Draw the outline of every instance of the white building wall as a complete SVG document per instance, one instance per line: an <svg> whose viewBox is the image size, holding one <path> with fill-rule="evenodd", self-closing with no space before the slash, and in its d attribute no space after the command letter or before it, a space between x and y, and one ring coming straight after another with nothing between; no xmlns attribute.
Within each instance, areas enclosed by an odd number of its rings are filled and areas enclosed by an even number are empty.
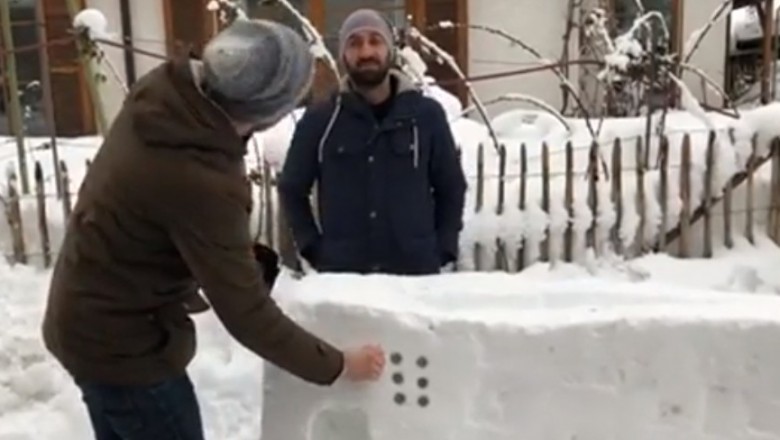
<svg viewBox="0 0 780 440"><path fill-rule="evenodd" d="M720 86L724 86L725 72L725 61L727 49L727 20L722 16L720 21L710 29L699 47L690 62L702 70ZM720 6L723 0L685 0L684 5L684 16L682 40L685 46L692 43L690 36L699 29L704 27L709 21L716 8ZM708 89L704 92L698 76L686 72L683 78L695 96L700 100L704 101L713 106L721 106L723 101L719 94Z"/></svg>
<svg viewBox="0 0 780 440"><path fill-rule="evenodd" d="M546 0L542 3L538 0L486 0L469 2L469 17L472 24L488 25L505 31L527 43L541 53L543 57L553 60L559 60L563 49L563 37L566 27L568 0ZM520 69L538 64L537 60L519 47L512 47L499 37L481 31L471 30L469 40L469 75L474 76ZM476 82L475 89L483 101L511 92L517 92L531 95L541 99L560 109L562 104L562 95L557 78L548 71L526 75ZM708 33L690 63L702 70L720 86L724 86L724 67L726 52L726 20L721 20ZM684 5L684 16L682 42L686 42L694 31L704 26L722 0L685 0ZM700 79L687 72L683 77L696 97L701 100L705 98ZM510 108L529 107L525 102L490 106L489 111L492 116ZM717 93L706 90L706 102L716 106L723 105ZM579 50L576 35L572 38L570 51L573 59ZM572 83L577 84L577 67L572 67L570 77Z"/></svg>
<svg viewBox="0 0 780 440"><path fill-rule="evenodd" d="M469 4L469 19L471 24L484 25L503 30L520 39L535 49L544 57L550 60L559 60L563 51L563 36L565 32L569 0L471 0ZM539 65L539 60L517 46L511 46L509 42L497 36L477 30L469 30L469 75L473 76L520 69ZM509 92L527 94L541 99L560 109L562 103L562 95L557 77L549 71L518 76L475 82L475 90L482 100L489 100ZM507 109L530 106L522 102L489 106L488 111L493 116Z"/></svg>

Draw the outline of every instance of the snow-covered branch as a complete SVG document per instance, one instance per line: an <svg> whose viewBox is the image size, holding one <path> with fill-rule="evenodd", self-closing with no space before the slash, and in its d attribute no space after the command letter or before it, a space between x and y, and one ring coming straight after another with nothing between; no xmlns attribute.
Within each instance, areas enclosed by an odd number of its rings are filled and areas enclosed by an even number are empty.
<svg viewBox="0 0 780 440"><path fill-rule="evenodd" d="M730 105L735 113L737 118L739 118L739 113L737 108L733 104L723 88L714 80L707 75L702 69L692 65L684 63L680 63L679 66L684 70L686 70L698 76L703 80L710 90L721 96L728 105Z"/></svg>
<svg viewBox="0 0 780 440"><path fill-rule="evenodd" d="M562 115L553 107L541 100L532 96L518 93L508 93L485 102L484 105L490 105L501 102L525 102L536 106L548 112L552 115L565 127L567 131L571 132L571 127L563 115ZM473 105L463 110L462 115L465 115L477 109L477 105Z"/></svg>
<svg viewBox="0 0 780 440"><path fill-rule="evenodd" d="M407 46L397 52L401 63L401 69L423 88L427 87L428 83L425 78L425 75L427 71L427 67L424 61L417 52L410 47Z"/></svg>
<svg viewBox="0 0 780 440"><path fill-rule="evenodd" d="M417 40L424 48L434 53L438 62L447 64L463 82L469 93L476 107L484 121L495 146L496 150L500 150L500 145L485 108L476 93L471 83L458 65L453 56L445 51L435 43L421 33L418 29L413 26L409 26L408 31L408 36L413 39Z"/></svg>
<svg viewBox="0 0 780 440"><path fill-rule="evenodd" d="M311 45L311 50L315 57L326 60L325 61L337 80L340 78L339 68L335 58L330 52L327 47L322 36L308 18L299 11L287 0L272 0L268 3L277 2L283 6L299 22Z"/></svg>
<svg viewBox="0 0 780 440"><path fill-rule="evenodd" d="M591 38L596 36L600 37L602 42L606 45L607 51L610 53L615 51L614 44L607 28L608 14L603 8L596 8L595 9L588 11L586 15L586 24L584 29L586 37Z"/></svg>
<svg viewBox="0 0 780 440"><path fill-rule="evenodd" d="M643 13L644 15L646 10L642 2L642 0L635 0L635 5L637 8L638 14L642 15Z"/></svg>
<svg viewBox="0 0 780 440"><path fill-rule="evenodd" d="M549 65L552 61L543 57L540 52L527 43L503 30L484 25L476 24L470 24L454 23L450 21L442 21L428 28L431 30L459 28L464 27L473 30L483 31L500 37L509 41L511 45L515 45L520 47L540 61L538 65ZM560 69L555 67L550 69L556 76L559 80L562 86L569 91L583 115L588 129L593 137L596 138L596 133L591 123L588 110L584 105L576 87L572 83L563 73Z"/></svg>
<svg viewBox="0 0 780 440"><path fill-rule="evenodd" d="M692 57L704 39L707 34L723 16L727 16L732 7L733 0L723 0L719 7L715 9L708 22L705 26L694 31L689 38L684 47L684 55L681 59L683 63L689 63Z"/></svg>
<svg viewBox="0 0 780 440"><path fill-rule="evenodd" d="M648 24L651 19L654 19L660 23L661 27L664 32L664 36L667 41L670 39L670 32L664 17L660 12L656 11L650 11L641 16L635 20L631 27L627 32L627 34L632 35L638 31L640 27L645 26L643 25Z"/></svg>
<svg viewBox="0 0 780 440"><path fill-rule="evenodd" d="M684 109L689 112L707 126L708 129L717 133L717 130L714 124L693 94L684 82L674 74L669 73L670 80L675 83L681 93L681 104Z"/></svg>

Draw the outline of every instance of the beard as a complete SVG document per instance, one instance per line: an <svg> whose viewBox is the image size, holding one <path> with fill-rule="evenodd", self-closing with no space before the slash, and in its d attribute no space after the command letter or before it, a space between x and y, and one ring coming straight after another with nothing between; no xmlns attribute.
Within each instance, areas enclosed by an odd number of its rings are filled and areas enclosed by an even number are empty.
<svg viewBox="0 0 780 440"><path fill-rule="evenodd" d="M348 67L347 72L351 80L357 87L369 89L379 86L389 74L390 67L389 63L384 64L364 62L354 66ZM367 68L364 66L366 65L370 66Z"/></svg>

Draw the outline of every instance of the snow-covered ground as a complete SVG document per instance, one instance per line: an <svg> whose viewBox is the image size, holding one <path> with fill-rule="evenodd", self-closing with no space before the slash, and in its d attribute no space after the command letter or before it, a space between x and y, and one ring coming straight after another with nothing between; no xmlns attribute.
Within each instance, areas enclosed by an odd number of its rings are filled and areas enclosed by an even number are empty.
<svg viewBox="0 0 780 440"><path fill-rule="evenodd" d="M359 277L330 278L323 276L296 281L284 275L274 293L284 303L303 292L314 292L319 285L339 298L375 295L378 302L397 301L400 306L416 295L451 296L461 302L442 309L441 313L468 315L470 294L481 291L480 308L489 308L491 295L512 296L517 296L512 308L520 312L555 306L544 301L545 296L573 298L579 306L566 313L566 320L589 320L593 313L607 312L612 308L603 298L612 298L613 306L634 302L639 305L660 295L668 309L692 316L707 311L706 305L683 299L711 295L721 301L729 294L729 303L744 316L765 316L767 302L750 303L758 295L780 307L780 275L776 270L780 249L761 236L756 247L738 240L735 250L721 252L712 260L678 260L662 255L649 256L628 263L606 259L594 260L585 266L561 265L551 271L548 265L539 264L518 275L462 274L447 275L429 284L423 281L384 280ZM72 440L89 438L89 425L76 388L42 346L39 329L50 275L48 271L19 266L11 268L2 263L0 267L0 322L4 323L0 337L0 440ZM199 334L199 352L190 370L197 388L209 439L258 440L261 430L263 364L260 360L231 340L212 312L195 317ZM384 286L378 292L366 291L367 286ZM364 399L370 388L357 393L356 399ZM661 381L675 380L671 377L659 377ZM474 319L481 319L479 313L474 313ZM348 325L348 319L337 326Z"/></svg>

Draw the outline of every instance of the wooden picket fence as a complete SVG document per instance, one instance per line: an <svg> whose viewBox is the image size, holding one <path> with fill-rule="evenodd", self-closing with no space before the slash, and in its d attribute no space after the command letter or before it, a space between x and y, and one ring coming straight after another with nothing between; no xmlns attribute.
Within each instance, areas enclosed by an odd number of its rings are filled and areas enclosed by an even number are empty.
<svg viewBox="0 0 780 440"><path fill-rule="evenodd" d="M692 202L692 182L691 137L685 134L680 150L679 197L682 203L678 224L669 225L670 165L670 151L668 138L661 139L657 168L651 169L641 138L635 141L635 167L626 168L622 159L625 149L621 139L616 139L611 147L611 165L601 163L600 145L594 143L589 150L587 172L587 202L592 218L586 237L586 246L597 254L605 248L598 243L606 243L615 254L631 258L654 252L668 253L681 258L694 257L691 250L694 239L701 237L703 249L700 257L712 258L714 246L713 222L716 217L722 217L723 243L726 248L734 247L734 215L745 215L744 237L751 243L755 244L757 215L767 214L767 235L776 243L780 243L780 138L772 139L765 155L758 154L758 136L752 138L752 151L745 170L733 175L722 190L715 189L714 182L716 135L710 131L706 152L702 204L694 206ZM495 256L484 262L483 243L475 243L473 251L474 270L520 271L536 261L527 261L528 250L524 242L516 249L508 249L506 244L499 237L494 244ZM519 203L517 207L506 206L506 148L499 149L496 214L501 216L509 209L526 210L528 180L533 171L528 169L527 145L520 145ZM659 202L661 213L657 243L647 244L642 237L648 217L646 210L645 176L650 170L659 173ZM625 209L633 207L624 207L623 186L626 170L636 179L635 208L638 212L639 222L635 238L629 247L619 235ZM599 204L597 185L600 179L608 181L610 186L610 201L614 206L616 219L606 237L597 237L597 208ZM553 252L549 233L541 243L537 261L554 262L558 257L565 262L572 262L574 251L574 225L569 221L564 232L561 252ZM574 170L574 146L570 143L565 146L564 205L570 221L574 215L576 174ZM551 211L551 190L550 147L544 143L541 149L540 174L542 182L541 208L548 216ZM755 206L755 172L771 161L770 201L767 205ZM475 212L479 213L486 209L483 197L487 180L484 157L485 146L480 146L478 153ZM702 237L692 236L693 226L699 221L703 222ZM744 184L745 198L734 200L733 192ZM514 252L514 268L509 263L510 252ZM715 212L715 206L719 204L723 211Z"/></svg>
<svg viewBox="0 0 780 440"><path fill-rule="evenodd" d="M772 139L768 154L761 156L757 153L757 139L753 139L753 153L745 170L733 176L722 191L714 187L713 178L716 161L714 134L710 134L706 157L703 203L693 207L691 192L691 142L688 134L684 138L680 150L679 198L682 202L678 225L667 225L668 202L671 183L669 177L669 142L662 139L657 168L660 180L661 231L665 231L653 245L647 245L640 236L648 219L645 210L645 174L648 170L640 141L636 143L636 166L627 169L622 160L625 149L619 138L611 145L611 163L602 163L599 145L594 144L589 150L587 172L587 203L593 219L585 238L587 247L599 254L605 242L616 253L630 258L653 252L667 252L683 258L692 256L691 248L693 224L702 221L703 258L711 257L715 246L713 230L714 218L721 217L723 232L723 244L728 248L733 247L735 233L732 218L735 214L746 215L744 237L753 243L756 235L754 218L763 213L767 214L767 236L780 243L780 138ZM20 194L17 175L12 172L7 177L6 193L2 197L10 239L10 253L5 254L10 263L31 264L31 257L37 257L43 267L50 267L59 249L50 232L52 208L59 205L65 220L70 216L74 195L67 165L61 161L59 165L62 178L60 195L46 192L45 178L40 161L34 164L34 193L29 195ZM494 208L496 215L504 215L511 209L525 211L528 201L527 190L529 179L538 176L541 180L541 209L549 216L551 208L550 182L553 175L550 165L550 148L545 143L541 149L540 170L529 170L526 145L520 146L519 184L519 203L515 206L507 206L505 195L508 189L506 149L499 150L498 179L487 178L484 146L479 146L475 183L475 204L467 208L477 213ZM260 169L252 172L249 177L254 184L253 230L257 241L265 243L278 251L284 264L297 270L301 267L292 237L276 198L276 174L267 163ZM476 243L473 249L460 251L473 253L473 270L521 271L535 262L574 261L574 230L571 220L565 228L560 250L554 250L549 235L543 239L534 259L529 258L529 245L523 240L518 248L512 249L498 237L491 245L496 251L492 258L484 258L484 243ZM635 199L638 218L637 236L632 245L626 246L619 233L625 210L623 192L626 175L637 180ZM615 212L615 221L607 237L600 237L596 214L600 195L596 184L601 181L609 182L610 196ZM583 173L574 173L574 147L570 144L565 146L564 205L569 217L573 218L575 203L575 178L580 181ZM754 206L755 171L771 161L771 199L767 206ZM24 209L34 211L37 239L32 247L27 241L31 234L24 231L31 226L30 214L23 216ZM486 186L495 183L497 187L497 204L491 208L487 206L485 195ZM734 190L744 185L746 196L737 200L733 197ZM715 211L716 204L722 204L720 213ZM52 199L58 200L57 204L46 203Z"/></svg>

